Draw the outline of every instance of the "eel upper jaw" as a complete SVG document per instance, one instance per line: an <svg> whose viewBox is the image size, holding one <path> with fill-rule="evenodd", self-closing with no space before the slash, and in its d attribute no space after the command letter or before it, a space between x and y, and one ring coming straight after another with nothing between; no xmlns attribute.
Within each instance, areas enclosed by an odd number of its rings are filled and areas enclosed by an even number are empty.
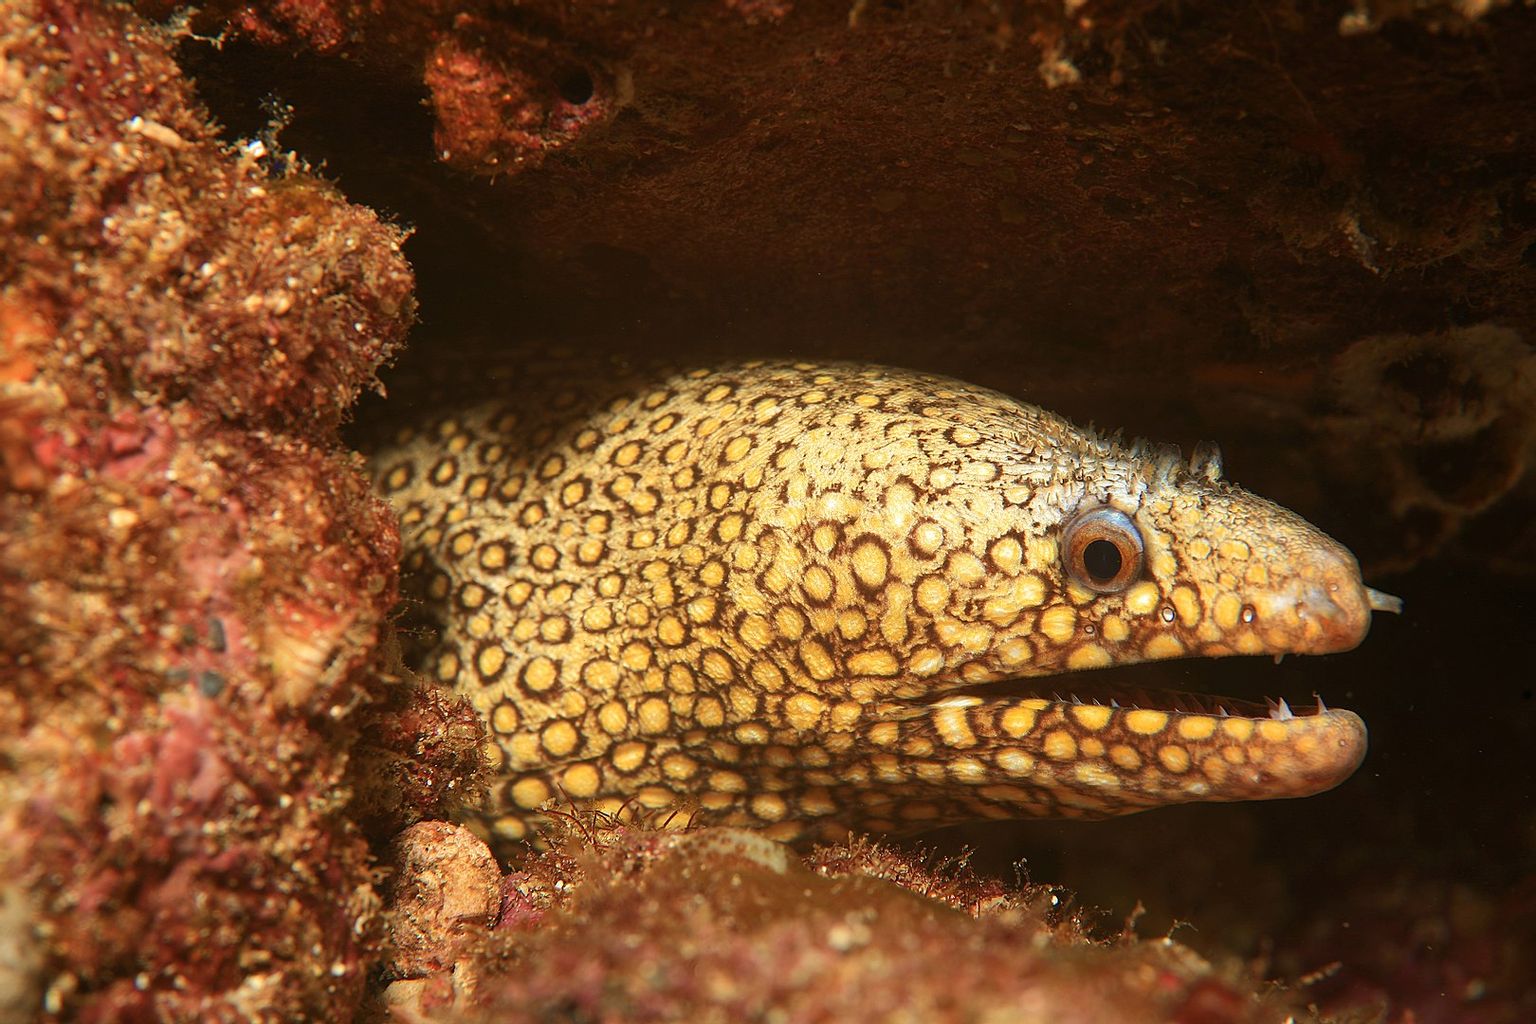
<svg viewBox="0 0 1536 1024"><path fill-rule="evenodd" d="M930 706L955 695L980 697L987 702L1032 697L1066 705L1094 704L1165 711L1169 713L1284 720L1329 712L1320 695L1314 693L1315 707L1299 701L1294 707L1283 698L1269 698L1263 703L1241 698L1101 682L1098 670L1012 678L948 689L921 700ZM1287 611L1299 612L1299 627L1287 648L1274 654L1276 662L1288 654L1327 654L1350 650L1359 645L1369 630L1373 611L1401 614L1403 599L1364 585L1357 576L1351 581L1303 582L1284 592L1281 599Z"/></svg>

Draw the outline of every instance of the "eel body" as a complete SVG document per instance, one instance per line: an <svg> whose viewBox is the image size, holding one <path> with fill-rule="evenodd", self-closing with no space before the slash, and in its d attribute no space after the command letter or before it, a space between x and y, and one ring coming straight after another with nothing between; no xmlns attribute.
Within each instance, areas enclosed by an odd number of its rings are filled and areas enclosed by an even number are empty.
<svg viewBox="0 0 1536 1024"><path fill-rule="evenodd" d="M1355 647L1388 598L1364 587L1352 554L1293 513L1222 481L1216 456L1121 444L995 392L930 375L865 365L751 362L675 373L525 371L499 385L492 401L442 410L398 434L372 457L379 485L400 513L409 600L433 625L424 670L472 701L486 718L497 775L489 817L497 834L520 838L550 802L590 803L613 812L675 809L683 820L759 827L780 838L834 834L850 827L899 832L975 818L1104 817L1171 803L1303 796L1335 786L1358 766L1367 738L1361 719L1346 710L1269 708L1151 694L1059 699L1029 680L1075 670L1172 657L1331 652Z"/></svg>

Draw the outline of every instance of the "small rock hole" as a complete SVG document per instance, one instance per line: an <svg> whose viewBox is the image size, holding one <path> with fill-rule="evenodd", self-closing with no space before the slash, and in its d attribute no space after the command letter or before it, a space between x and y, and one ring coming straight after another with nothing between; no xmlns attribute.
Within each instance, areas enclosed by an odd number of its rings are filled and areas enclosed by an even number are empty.
<svg viewBox="0 0 1536 1024"><path fill-rule="evenodd" d="M587 103L594 95L595 85L591 76L583 67L573 67L560 72L555 82L558 93L565 102L578 106Z"/></svg>

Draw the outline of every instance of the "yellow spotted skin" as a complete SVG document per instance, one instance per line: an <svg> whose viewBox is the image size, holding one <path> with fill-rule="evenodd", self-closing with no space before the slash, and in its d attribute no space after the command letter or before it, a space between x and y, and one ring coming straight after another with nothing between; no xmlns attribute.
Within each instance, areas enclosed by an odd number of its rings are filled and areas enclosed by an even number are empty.
<svg viewBox="0 0 1536 1024"><path fill-rule="evenodd" d="M675 808L681 820L754 826L786 839L847 829L909 830L980 817L1100 817L1176 802L1294 796L1325 790L1349 775L1364 753L1365 728L1352 713L1333 711L1275 720L987 695L985 683L1167 657L1344 650L1363 638L1370 614L1353 556L1294 514L1221 481L1214 463L1099 438L1044 410L954 380L876 366L765 362L650 374L556 362L494 384L493 401L452 403L372 456L379 486L399 511L412 604L438 631L424 668L484 713L500 773L490 817L500 834L519 838L550 801L589 801L613 811ZM1145 543L1144 571L1122 592L1098 595L1068 580L1058 543L1067 520L1091 505L1108 505L1131 516Z"/></svg>

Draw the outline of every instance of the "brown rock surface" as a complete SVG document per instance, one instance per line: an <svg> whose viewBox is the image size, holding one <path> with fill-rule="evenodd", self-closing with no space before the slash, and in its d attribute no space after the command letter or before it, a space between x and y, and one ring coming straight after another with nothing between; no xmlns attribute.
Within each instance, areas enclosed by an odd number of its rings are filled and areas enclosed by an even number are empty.
<svg viewBox="0 0 1536 1024"><path fill-rule="evenodd" d="M361 997L383 928L366 839L349 814L348 756L362 708L383 691L373 651L395 598L396 528L335 436L339 418L410 325L413 278L399 251L400 232L300 168L273 174L256 149L222 144L168 52L168 35L115 6L18 2L0 7L0 621L0 872L4 873L5 968L0 1001L6 1019L199 1021L349 1019Z"/></svg>
<svg viewBox="0 0 1536 1024"><path fill-rule="evenodd" d="M391 955L384 968L389 976L399 978L421 977L453 966L466 946L495 925L501 901L502 875L486 843L464 827L440 821L424 821L405 829L393 843L391 862L393 870L389 891Z"/></svg>
<svg viewBox="0 0 1536 1024"><path fill-rule="evenodd" d="M723 828L667 835L584 819L550 837L561 853L528 860L507 878L499 926L455 973L391 986L390 1000L403 1019L430 1021L733 1021L1094 1022L1275 1022L1312 1019L1296 999L1279 992L1259 993L1255 978L1235 960L1215 965L1173 941L1090 940L1056 893L1042 886L1010 887L977 878L955 864L938 865L866 843L816 850L806 863L784 847L752 833ZM472 988L460 984L467 967L478 974Z"/></svg>

